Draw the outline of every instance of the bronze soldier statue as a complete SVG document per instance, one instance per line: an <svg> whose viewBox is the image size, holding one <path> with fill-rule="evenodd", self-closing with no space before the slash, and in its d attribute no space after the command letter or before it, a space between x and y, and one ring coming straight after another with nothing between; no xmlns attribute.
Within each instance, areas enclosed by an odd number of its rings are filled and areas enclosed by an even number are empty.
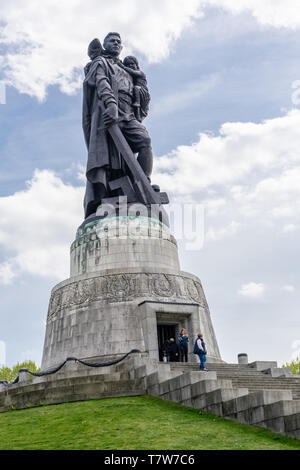
<svg viewBox="0 0 300 470"><path fill-rule="evenodd" d="M85 217L93 216L100 204L107 201L112 202L117 196L124 195L128 197L130 202L141 202L145 204L162 203L167 203L167 197L165 193L159 193L159 187L150 184L153 162L153 157L150 136L141 121L147 116L150 98L145 74L139 70L138 61L130 55L123 65L119 57L122 48L121 37L117 32L111 32L104 38L103 47L98 39L94 39L89 45L88 54L91 60L85 67L85 77L83 85L83 129L86 143L88 150L87 175L87 184L84 204L85 208ZM133 154L137 154L137 159L132 162ZM127 143L131 149L125 152Z"/></svg>

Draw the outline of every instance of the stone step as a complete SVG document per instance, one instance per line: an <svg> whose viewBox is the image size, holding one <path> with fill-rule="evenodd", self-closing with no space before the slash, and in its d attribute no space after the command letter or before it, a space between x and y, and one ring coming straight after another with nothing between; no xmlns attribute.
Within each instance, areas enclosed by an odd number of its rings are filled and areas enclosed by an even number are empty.
<svg viewBox="0 0 300 470"><path fill-rule="evenodd" d="M269 378L263 378L265 377L260 378L240 377L242 376L236 377L230 376L226 376L226 377L231 379L236 382L243 381L243 382L254 383L264 383L277 384L281 384L284 386L291 386L300 387L300 384L296 382L290 381L290 379L286 379L282 380L274 378L273 379ZM220 377L218 374L216 376ZM226 378L224 377L222 377L222 378Z"/></svg>
<svg viewBox="0 0 300 470"><path fill-rule="evenodd" d="M272 383L268 382L258 382L252 383L254 382L239 381L235 381L230 379L234 387L245 387L249 388L253 387L268 388L276 388L293 390L296 392L300 391L299 387L291 385L273 382Z"/></svg>
<svg viewBox="0 0 300 470"><path fill-rule="evenodd" d="M206 367L210 369L211 370L230 371L235 372L241 372L246 371L254 373L261 373L261 372L247 366L242 367L237 365L236 367L230 366L215 366L214 364L210 364L206 363ZM180 368L180 369L193 370L199 368L199 362L195 363L177 363L173 362L175 363L170 363L171 367L171 368L175 369Z"/></svg>
<svg viewBox="0 0 300 470"><path fill-rule="evenodd" d="M248 387L249 394L250 393L251 393L262 390L286 390L288 389L277 388L271 387L273 388L263 387ZM293 399L300 399L300 393L295 393L293 390L292 393ZM289 388L288 390L290 390Z"/></svg>
<svg viewBox="0 0 300 470"><path fill-rule="evenodd" d="M265 375L253 377L249 376L235 375L235 376L228 374L227 374L223 377L231 377L235 380L239 380L240 379L246 381L261 381L278 383L289 384L300 385L300 381L298 381L294 379L277 377L265 376ZM216 372L218 376L224 376L221 374L219 374Z"/></svg>
<svg viewBox="0 0 300 470"><path fill-rule="evenodd" d="M212 371L215 371L223 373L245 374L249 374L254 375L261 374L266 375L259 371L257 371L249 369L219 369L210 367L206 364L206 368ZM192 367L190 365L189 367L183 366L171 366L172 371L173 370L184 370L182 371L198 370L199 368L199 364L197 364Z"/></svg>
<svg viewBox="0 0 300 470"><path fill-rule="evenodd" d="M253 386L248 386L245 384L239 385L233 384L233 388L235 389L240 388L246 388L249 390L288 390L290 391L296 396L300 395L299 391L291 388L286 388L274 385L270 386L263 385Z"/></svg>
<svg viewBox="0 0 300 470"><path fill-rule="evenodd" d="M291 390L294 396L300 396L300 386L296 384L290 383L288 382L289 378L285 381L279 381L275 379L273 380L258 380L254 381L250 380L246 380L241 378L237 379L231 378L232 384L234 388L248 388L250 392L250 390L274 389L283 390Z"/></svg>
<svg viewBox="0 0 300 470"><path fill-rule="evenodd" d="M265 379L290 381L287 383L291 383L293 382L300 385L300 378L294 378L291 376L285 378L283 377L272 377L268 374L265 374L264 372L252 370L248 368L234 369L227 368L221 367L217 368L210 367L207 363L207 368L211 371L215 371L219 377L234 377L232 378L240 377L253 379L256 378L264 380ZM200 366L193 364L184 364L175 363L175 365L171 364L171 370L180 370L186 372L192 370L198 370Z"/></svg>
<svg viewBox="0 0 300 470"><path fill-rule="evenodd" d="M238 371L221 371L209 368L206 368L210 371L214 371L220 376L232 376L236 377L240 376L251 377L266 377L266 374L262 374L261 372L257 372L243 371L242 372ZM179 370L183 372L187 372L195 370L199 370L199 367L196 367L192 369L191 368L185 369L187 368L171 368L171 370Z"/></svg>
<svg viewBox="0 0 300 470"><path fill-rule="evenodd" d="M289 390L294 394L298 395L299 394L299 390L297 390L290 388L286 388L281 386L271 385L262 385L250 386L246 384L232 384L233 388L237 389L238 388L246 388L249 390L255 390L253 389L260 390L270 390L274 389L281 390Z"/></svg>
<svg viewBox="0 0 300 470"><path fill-rule="evenodd" d="M212 367L210 368L219 369L250 369L251 371L251 368L247 365L235 364L230 364L212 363L206 362L206 365ZM171 362L170 365L176 367L189 367L193 368L199 364L199 361L195 362L188 362L190 363L184 362ZM252 369L253 370L255 370L256 369Z"/></svg>
<svg viewBox="0 0 300 470"><path fill-rule="evenodd" d="M242 366L238 365L234 366L229 365L225 366L219 366L221 365L216 366L213 364L206 363L206 367L211 369L212 370L233 371L239 372L246 371L258 373L262 373L263 372L255 369L256 368L251 368L248 366ZM178 363L174 362L169 364L172 366L170 367L175 368L194 369L198 367L199 367L199 362L195 363Z"/></svg>
<svg viewBox="0 0 300 470"><path fill-rule="evenodd" d="M282 376L283 377L273 377L270 375L265 375L265 374L254 376L238 374L222 374L216 371L213 372L215 372L220 376L224 376L228 377L230 376L237 379L237 378L241 378L244 380L266 380L280 382L285 383L289 383L300 384L300 380Z"/></svg>
<svg viewBox="0 0 300 470"><path fill-rule="evenodd" d="M254 372L259 372L255 369L247 366L241 366L237 365L236 367L232 366L215 366L214 364L210 364L206 363L206 367L211 369L212 370L225 370L241 371L246 370ZM192 363L181 363L171 362L170 364L172 368L178 368L193 369L199 367L200 362Z"/></svg>
<svg viewBox="0 0 300 470"><path fill-rule="evenodd" d="M212 369L208 369L209 371L213 371L217 372L218 375L230 376L234 376L239 377L237 376L250 377L266 377L266 375L261 373L262 372L251 372L245 371L241 372L231 371L220 371ZM185 371L187 371L186 369Z"/></svg>
<svg viewBox="0 0 300 470"><path fill-rule="evenodd" d="M296 392L300 392L300 391L299 387L289 386L284 385L286 384L270 383L265 383L261 382L257 383L245 382L240 381L238 382L231 381L234 387L244 387L251 388L255 387L266 388L278 388L290 390L294 390Z"/></svg>

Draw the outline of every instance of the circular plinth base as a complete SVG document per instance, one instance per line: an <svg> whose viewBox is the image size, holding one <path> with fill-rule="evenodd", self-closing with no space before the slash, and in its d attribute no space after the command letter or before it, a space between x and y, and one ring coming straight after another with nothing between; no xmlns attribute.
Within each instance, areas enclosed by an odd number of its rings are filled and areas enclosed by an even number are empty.
<svg viewBox="0 0 300 470"><path fill-rule="evenodd" d="M98 219L86 224L78 229L76 239L71 246L71 266L70 271L71 277L87 273L97 272L105 270L134 268L141 269L156 269L161 270L168 269L180 271L176 239L171 235L168 227L156 220L146 217L128 217L118 217Z"/></svg>

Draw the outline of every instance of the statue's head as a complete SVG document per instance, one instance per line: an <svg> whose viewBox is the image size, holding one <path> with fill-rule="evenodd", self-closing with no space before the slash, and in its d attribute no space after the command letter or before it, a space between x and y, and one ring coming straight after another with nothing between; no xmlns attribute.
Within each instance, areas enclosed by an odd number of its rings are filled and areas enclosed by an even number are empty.
<svg viewBox="0 0 300 470"><path fill-rule="evenodd" d="M133 56L128 56L124 58L123 63L126 66L134 70L139 70L139 64L137 58Z"/></svg>
<svg viewBox="0 0 300 470"><path fill-rule="evenodd" d="M107 34L107 35L104 39L103 44L105 51L111 55L114 56L118 57L122 49L122 43L120 34L116 32L111 32Z"/></svg>

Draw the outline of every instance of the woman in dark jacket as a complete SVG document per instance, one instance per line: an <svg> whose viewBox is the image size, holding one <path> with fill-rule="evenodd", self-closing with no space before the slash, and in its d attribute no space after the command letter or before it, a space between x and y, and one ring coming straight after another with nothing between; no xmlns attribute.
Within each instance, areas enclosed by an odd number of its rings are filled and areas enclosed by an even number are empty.
<svg viewBox="0 0 300 470"><path fill-rule="evenodd" d="M188 362L188 345L189 339L187 333L185 329L182 329L181 332L178 337L179 344L180 358L180 362Z"/></svg>

